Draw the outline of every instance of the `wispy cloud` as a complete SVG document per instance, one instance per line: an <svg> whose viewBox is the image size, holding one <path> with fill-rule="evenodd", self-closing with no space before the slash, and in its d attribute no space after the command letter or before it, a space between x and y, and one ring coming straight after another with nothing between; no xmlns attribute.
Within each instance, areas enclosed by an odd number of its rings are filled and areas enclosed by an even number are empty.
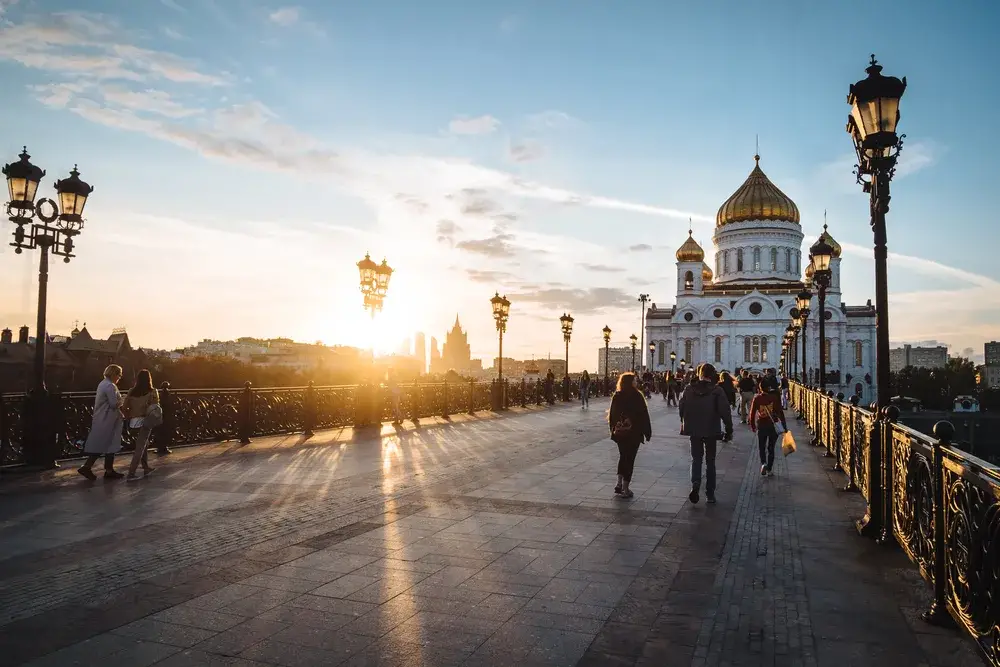
<svg viewBox="0 0 1000 667"><path fill-rule="evenodd" d="M526 162L538 160L545 155L545 151L544 147L540 142L532 140L519 141L508 146L508 154L511 160L515 162Z"/></svg>
<svg viewBox="0 0 1000 667"><path fill-rule="evenodd" d="M903 178L933 166L937 161L943 150L938 144L930 141L914 141L904 143L904 147L900 154L897 165L896 178ZM823 187L828 188L831 184L840 192L856 192L859 187L853 174L857 160L856 156L850 153L845 153L839 157L819 166L816 176Z"/></svg>
<svg viewBox="0 0 1000 667"><path fill-rule="evenodd" d="M527 128L531 131L539 132L547 130L569 129L583 126L584 122L568 113L563 111L555 110L546 110L541 112L528 115L525 120Z"/></svg>
<svg viewBox="0 0 1000 667"><path fill-rule="evenodd" d="M188 11L183 7L175 0L160 0L161 4L175 11L182 12Z"/></svg>
<svg viewBox="0 0 1000 667"><path fill-rule="evenodd" d="M183 34L176 30L168 26L163 26L162 29L163 34L168 38L180 41L187 39Z"/></svg>
<svg viewBox="0 0 1000 667"><path fill-rule="evenodd" d="M516 31L521 22L519 17L516 15L510 15L505 17L500 21L499 28L500 32L504 34L510 34Z"/></svg>
<svg viewBox="0 0 1000 667"><path fill-rule="evenodd" d="M2 18L7 10L11 7L18 3L18 0L0 0L0 18Z"/></svg>
<svg viewBox="0 0 1000 667"><path fill-rule="evenodd" d="M645 252L652 251L653 247L649 244L642 243L629 246L629 251L634 252Z"/></svg>
<svg viewBox="0 0 1000 667"><path fill-rule="evenodd" d="M491 115L486 114L481 116L473 117L460 116L450 121L449 126L449 130L452 134L463 135L476 135L489 134L495 132L501 125L500 121Z"/></svg>
<svg viewBox="0 0 1000 667"><path fill-rule="evenodd" d="M296 6L287 6L275 10L270 13L268 18L271 22L281 26L288 27L295 25L301 20L301 8Z"/></svg>
<svg viewBox="0 0 1000 667"><path fill-rule="evenodd" d="M603 273L615 273L624 272L625 268L622 266L614 266L605 264L587 263L581 263L579 266L587 271Z"/></svg>

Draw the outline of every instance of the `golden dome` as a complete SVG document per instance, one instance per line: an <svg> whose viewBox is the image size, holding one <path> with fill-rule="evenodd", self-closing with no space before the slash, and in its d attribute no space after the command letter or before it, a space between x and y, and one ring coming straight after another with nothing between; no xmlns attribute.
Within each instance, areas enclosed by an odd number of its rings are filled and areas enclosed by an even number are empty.
<svg viewBox="0 0 1000 667"><path fill-rule="evenodd" d="M823 240L833 248L833 257L838 258L841 256L842 250L841 246L828 232L826 223L824 226L824 230L819 237L819 239Z"/></svg>
<svg viewBox="0 0 1000 667"><path fill-rule="evenodd" d="M689 237L676 252L676 259L680 262L703 262L705 255L703 248L693 239L691 228L689 230Z"/></svg>
<svg viewBox="0 0 1000 667"><path fill-rule="evenodd" d="M812 263L810 262L807 266L805 270L805 278L810 281L814 276L815 271Z"/></svg>
<svg viewBox="0 0 1000 667"><path fill-rule="evenodd" d="M759 166L760 155L755 155L755 167L743 184L720 208L717 215L717 226L723 226L732 223L753 220L774 220L800 223L799 211L795 203L769 180Z"/></svg>
<svg viewBox="0 0 1000 667"><path fill-rule="evenodd" d="M702 272L703 282L712 282L714 275L712 270L707 264L703 262L702 268Z"/></svg>

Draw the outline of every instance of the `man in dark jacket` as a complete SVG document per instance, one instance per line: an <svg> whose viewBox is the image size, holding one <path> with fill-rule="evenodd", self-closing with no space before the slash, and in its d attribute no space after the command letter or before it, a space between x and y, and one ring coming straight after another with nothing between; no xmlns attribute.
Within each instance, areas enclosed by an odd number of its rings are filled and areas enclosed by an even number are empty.
<svg viewBox="0 0 1000 667"><path fill-rule="evenodd" d="M733 432L733 423L728 400L723 390L717 383L717 374L713 365L706 363L699 368L698 377L685 390L679 402L679 414L682 426L682 434L690 436L691 446L691 478L692 488L689 498L692 503L698 503L702 474L702 459L705 459L706 494L708 503L715 504L716 470L716 452L718 439L731 440ZM721 431L724 422L726 432Z"/></svg>
<svg viewBox="0 0 1000 667"><path fill-rule="evenodd" d="M748 371L744 369L741 374L741 377L738 383L738 387L740 394L740 414L742 423L747 423L749 407L757 391L757 384Z"/></svg>

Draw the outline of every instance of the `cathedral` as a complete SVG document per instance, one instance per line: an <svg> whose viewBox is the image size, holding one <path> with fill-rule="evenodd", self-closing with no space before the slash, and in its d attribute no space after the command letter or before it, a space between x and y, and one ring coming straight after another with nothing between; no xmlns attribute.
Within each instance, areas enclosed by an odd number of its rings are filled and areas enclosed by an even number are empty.
<svg viewBox="0 0 1000 667"><path fill-rule="evenodd" d="M707 264L704 250L691 234L676 252L677 282L676 305L660 307L653 303L646 313L646 338L654 348L646 360L656 372L671 370L670 351L690 366L709 361L719 370L750 369L753 373L778 367L783 337L793 315L797 316L796 297L805 285L814 295L807 326L806 365L811 383L818 380L818 295L810 280L812 273L797 205L768 179L760 167L760 155L754 155L755 165L745 182L719 207L713 239L714 265ZM843 304L840 283L841 247L824 227L822 236L834 249L831 285L827 288L825 320L827 389L849 396L860 393L863 403L874 401L875 310L870 302L862 307ZM801 356L801 337L796 351L793 362Z"/></svg>

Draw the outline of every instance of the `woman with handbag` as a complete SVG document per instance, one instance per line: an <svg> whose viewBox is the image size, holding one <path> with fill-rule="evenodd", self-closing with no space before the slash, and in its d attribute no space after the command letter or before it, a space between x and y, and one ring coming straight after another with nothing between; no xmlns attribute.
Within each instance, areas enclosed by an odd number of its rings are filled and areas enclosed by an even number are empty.
<svg viewBox="0 0 1000 667"><path fill-rule="evenodd" d="M162 423L162 411L157 390L153 386L150 372L144 369L137 374L134 386L129 391L126 396L124 409L130 431L135 439L135 446L126 481L137 480L136 470L141 462L145 477L150 475L154 469L148 465L147 446L152 429Z"/></svg>
<svg viewBox="0 0 1000 667"><path fill-rule="evenodd" d="M84 446L84 452L88 457L83 466L77 472L91 481L97 479L92 469L98 458L104 457L104 479L120 479L123 475L113 469L115 454L121 449L123 413L122 408L122 398L117 386L123 374L122 368L114 363L104 369L104 377L97 389L91 427Z"/></svg>
<svg viewBox="0 0 1000 667"><path fill-rule="evenodd" d="M787 425L782 407L779 384L777 378L769 376L763 379L760 385L760 392L751 401L749 412L749 423L751 430L757 433L759 454L761 463L761 475L766 477L772 474L775 450L775 446L779 438L787 429Z"/></svg>
<svg viewBox="0 0 1000 667"><path fill-rule="evenodd" d="M635 373L625 372L619 378L616 391L612 398L609 414L609 425L612 440L617 444L619 451L618 473L617 484L614 490L616 496L626 499L634 498L634 494L629 487L639 446L642 442L651 440L651 424L647 405L642 393L636 383Z"/></svg>

